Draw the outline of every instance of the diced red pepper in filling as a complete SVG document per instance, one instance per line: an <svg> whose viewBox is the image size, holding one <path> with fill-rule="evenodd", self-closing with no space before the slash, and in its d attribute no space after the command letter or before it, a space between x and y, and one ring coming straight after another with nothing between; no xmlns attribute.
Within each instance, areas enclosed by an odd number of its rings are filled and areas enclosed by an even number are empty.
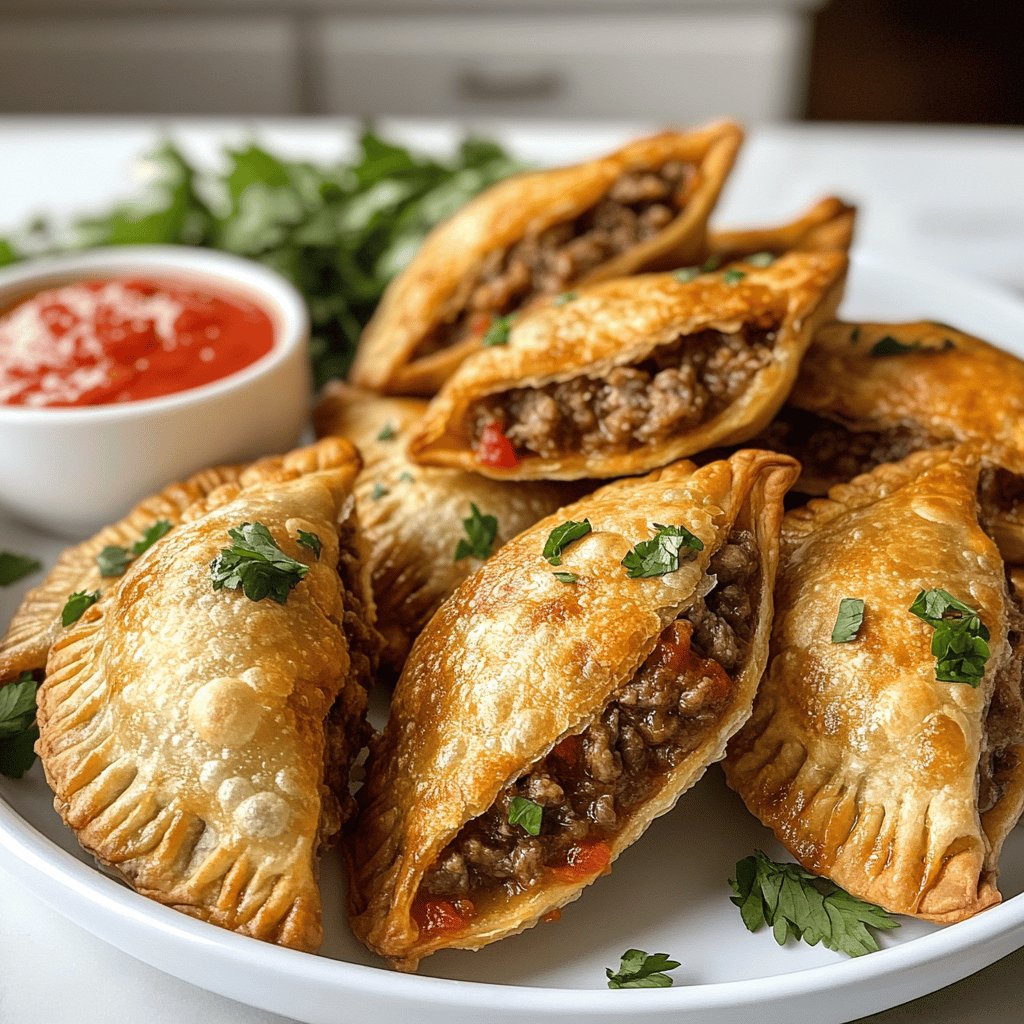
<svg viewBox="0 0 1024 1024"><path fill-rule="evenodd" d="M481 336L486 333L494 320L491 316L483 312L479 312L472 315L469 321L468 328L469 333L474 336Z"/></svg>
<svg viewBox="0 0 1024 1024"><path fill-rule="evenodd" d="M552 754L570 767L574 767L579 761L582 750L582 739L580 735L572 735L566 737L552 748Z"/></svg>
<svg viewBox="0 0 1024 1024"><path fill-rule="evenodd" d="M604 840L597 840L574 845L569 851L566 864L550 868L551 872L559 879L573 882L602 873L610 864L610 848Z"/></svg>
<svg viewBox="0 0 1024 1024"><path fill-rule="evenodd" d="M460 899L453 902L442 899L417 899L412 906L412 916L421 931L426 934L436 934L453 933L463 930L470 922L475 913L475 906L470 900Z"/></svg>
<svg viewBox="0 0 1024 1024"><path fill-rule="evenodd" d="M518 459L511 441L507 438L501 424L495 420L485 424L476 448L476 457L479 464L495 468L515 468L518 464Z"/></svg>
<svg viewBox="0 0 1024 1024"><path fill-rule="evenodd" d="M699 675L714 682L714 701L723 700L727 698L732 688L732 683L728 675L719 663L713 659L703 659L692 650L691 642L693 626L685 620L677 620L665 629L662 633L648 663L654 667L663 667L678 675Z"/></svg>

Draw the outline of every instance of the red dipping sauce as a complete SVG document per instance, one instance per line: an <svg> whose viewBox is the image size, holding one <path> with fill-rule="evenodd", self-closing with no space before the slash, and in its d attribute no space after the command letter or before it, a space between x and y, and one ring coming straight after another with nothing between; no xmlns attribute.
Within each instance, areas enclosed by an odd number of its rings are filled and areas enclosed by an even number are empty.
<svg viewBox="0 0 1024 1024"><path fill-rule="evenodd" d="M30 407L69 407L133 402L181 392L225 378L254 363L272 349L275 329L267 311L237 295L209 290L195 283L163 279L116 278L73 283L38 293L0 315L0 404Z"/></svg>

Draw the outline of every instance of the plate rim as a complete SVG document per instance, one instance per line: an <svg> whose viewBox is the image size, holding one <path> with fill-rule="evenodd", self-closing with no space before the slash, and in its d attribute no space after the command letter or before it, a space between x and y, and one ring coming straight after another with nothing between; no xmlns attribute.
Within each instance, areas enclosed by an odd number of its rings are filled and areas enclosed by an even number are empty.
<svg viewBox="0 0 1024 1024"><path fill-rule="evenodd" d="M62 890L107 916L149 930L194 952L201 948L224 965L266 970L294 981L311 981L324 989L401 1002L411 1006L481 1011L545 1012L571 1017L596 1016L640 1011L679 1012L726 1009L833 992L895 974L934 965L950 957L990 945L1015 933L1015 949L1024 946L1024 891L969 919L868 955L761 977L681 985L659 990L617 990L613 995L605 988L557 987L458 980L407 974L262 943L190 917L140 895L59 846L22 817L0 794L0 863L34 895L71 922L118 949L169 974L213 991L223 990L148 959L141 950L128 947L94 929L84 915L55 898ZM861 267L873 273L893 273L912 285L915 279L972 293L972 300L995 307L1024 324L1024 301L1007 288L922 261L907 262L872 250L851 253L851 276ZM950 972L931 992L979 968L970 963L962 973Z"/></svg>

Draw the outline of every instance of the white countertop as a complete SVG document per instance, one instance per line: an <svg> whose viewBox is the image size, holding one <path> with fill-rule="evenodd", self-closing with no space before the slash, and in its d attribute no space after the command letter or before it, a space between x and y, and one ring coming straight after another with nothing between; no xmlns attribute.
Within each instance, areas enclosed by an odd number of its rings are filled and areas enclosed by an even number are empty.
<svg viewBox="0 0 1024 1024"><path fill-rule="evenodd" d="M793 215L821 195L834 192L861 206L858 241L863 247L906 259L923 258L1024 292L1024 131L809 127L766 128L753 133L716 217L717 222L771 222ZM0 1022L102 1024L143 1020L147 1023L278 1024L284 1020L191 987L138 962L72 926L16 885L0 867ZM230 121L172 122L0 118L0 235L36 212L64 215L101 206L129 188L132 160L166 130L198 158L214 160L222 142L255 134L273 146L316 159L333 157L350 143L352 123L335 121L268 122L251 125ZM982 1018L991 1024L1010 1024L1021 1019L1019 990L1024 951L1019 951L979 974L907 1006L869 1019L880 1024L899 1021L951 1024ZM530 160L556 152L568 158L607 149L637 127L598 128L569 125L478 125L480 131L492 131ZM442 145L457 133L448 125L383 124L379 127L424 146Z"/></svg>

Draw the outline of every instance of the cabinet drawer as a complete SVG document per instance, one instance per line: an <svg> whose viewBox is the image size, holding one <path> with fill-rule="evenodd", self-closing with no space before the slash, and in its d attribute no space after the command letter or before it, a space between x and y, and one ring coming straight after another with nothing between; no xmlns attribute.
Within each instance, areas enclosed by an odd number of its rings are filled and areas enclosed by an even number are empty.
<svg viewBox="0 0 1024 1024"><path fill-rule="evenodd" d="M311 93L317 108L325 112L374 115L604 117L687 122L726 113L749 121L793 117L802 85L807 19L791 12L738 12L726 16L702 13L629 17L613 15L491 16L479 13L450 16L366 18L338 16L318 20L309 35Z"/></svg>
<svg viewBox="0 0 1024 1024"><path fill-rule="evenodd" d="M0 111L70 113L296 113L301 93L295 29L287 19L265 17L227 18L127 16L80 19L4 19L0 36Z"/></svg>

